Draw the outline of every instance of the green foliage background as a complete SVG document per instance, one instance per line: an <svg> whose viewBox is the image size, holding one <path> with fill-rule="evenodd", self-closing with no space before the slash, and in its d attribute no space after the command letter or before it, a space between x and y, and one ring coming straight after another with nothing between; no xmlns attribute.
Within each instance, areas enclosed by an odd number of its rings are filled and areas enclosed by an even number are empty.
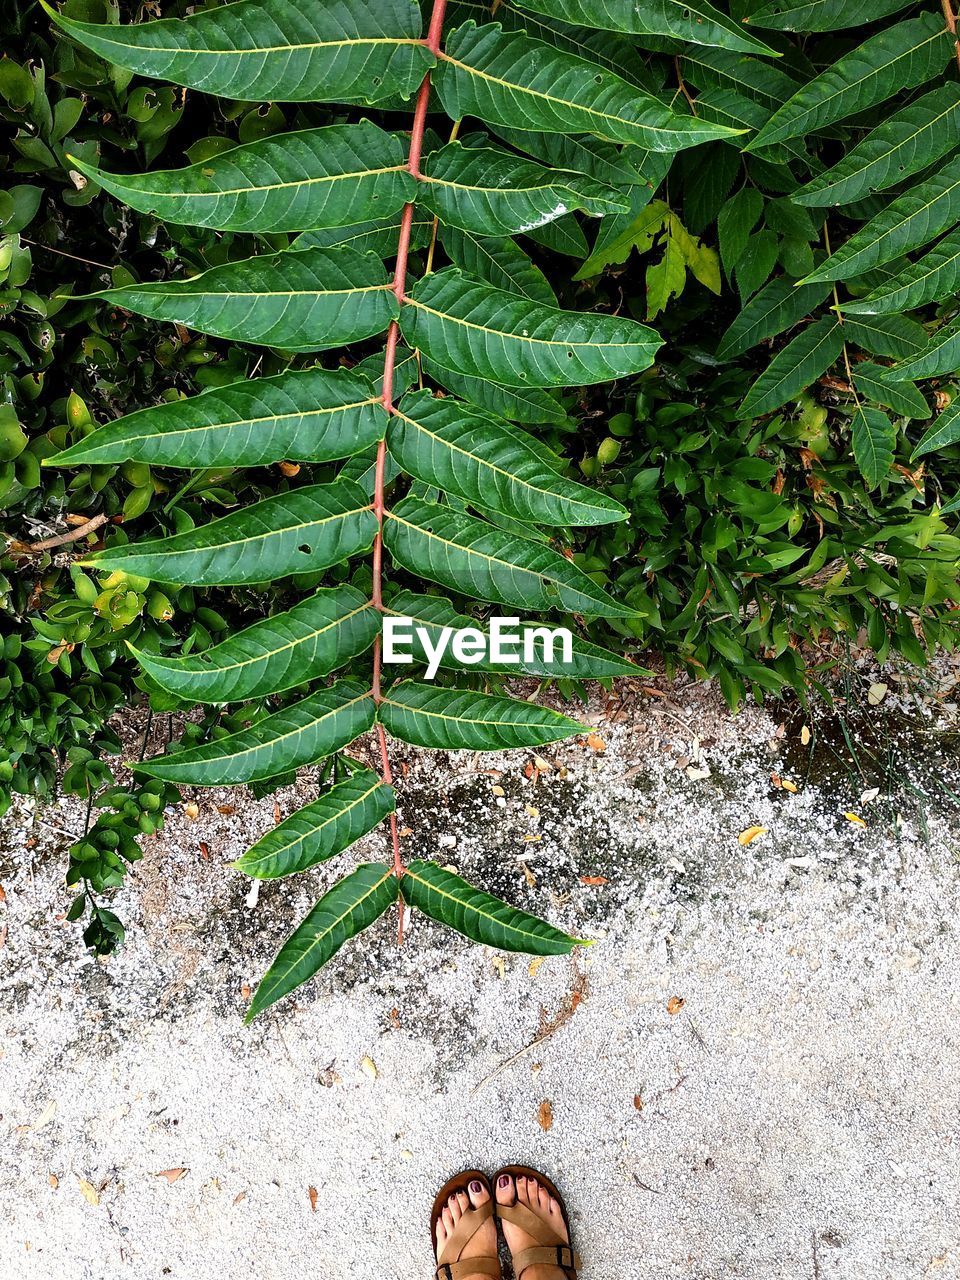
<svg viewBox="0 0 960 1280"><path fill-rule="evenodd" d="M938 28L938 6L885 4L867 27L853 5L810 3L802 33L790 32L789 3L779 29L761 26L761 4L731 4L731 15L784 56L774 61L657 36L636 37L574 27L502 3L495 16L507 30L523 21L531 35L595 59L680 109L746 132L670 157L632 155L640 176L629 212L593 219L571 213L524 240L565 306L624 314L654 323L668 340L655 368L637 379L565 397L566 417L533 429L568 463L631 508L631 522L578 534L567 542L579 562L642 614L639 619L594 622L591 639L638 654L653 648L675 669L718 679L730 704L790 688L803 695L854 641L923 664L933 644L952 645L957 593L960 432L946 428L935 451L921 444L952 411L960 354L930 335L951 332L957 284L944 272L936 295L882 316L851 312L840 327L834 307L885 291L930 242L903 237L898 251L872 263L870 241L848 271L842 247L921 183L938 211L930 238L960 224L960 207L949 182L957 121L957 68L946 36L940 70L898 80L884 96L844 102L842 114L781 139L766 122L807 82L905 21ZM338 108L260 103L233 104L132 78L56 35L41 8L16 0L5 9L5 57L0 63L0 111L7 176L0 197L0 504L7 545L1 567L0 786L28 793L50 791L64 761L66 789L106 802L100 820L74 858L70 875L94 894L118 884L139 834L155 829L167 795L160 783L120 792L105 760L119 745L105 724L113 709L141 696L144 685L122 642L157 650L202 649L242 618L271 611L284 592L310 587L312 578L279 585L267 599L239 587L163 594L123 575L88 575L70 563L80 545L34 553L29 545L62 529L64 515L105 516L138 539L181 529L304 480L328 478L323 467L210 472L184 477L135 464L48 472L38 463L100 424L155 401L284 369L282 357L161 325L77 296L95 289L186 274L245 256L244 237L183 228L126 209L80 173L74 160L120 174L201 161L239 142L338 120ZM942 94L943 117L912 147L910 164L836 190L832 204L810 204L827 172L889 119L933 91ZM68 0L64 13L98 22L183 14L185 2L114 6L99 0ZM108 951L120 929L110 913L94 906L87 941ZM490 18L483 5L454 4L450 22ZM212 712L191 734L222 730L229 717ZM291 236L258 237L262 248L285 248ZM154 711L172 706L153 691Z"/></svg>

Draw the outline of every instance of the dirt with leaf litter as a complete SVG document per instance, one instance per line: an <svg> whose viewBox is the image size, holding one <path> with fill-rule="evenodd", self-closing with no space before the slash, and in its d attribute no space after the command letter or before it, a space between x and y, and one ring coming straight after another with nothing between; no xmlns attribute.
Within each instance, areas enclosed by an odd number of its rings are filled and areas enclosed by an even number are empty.
<svg viewBox="0 0 960 1280"><path fill-rule="evenodd" d="M537 961L474 947L419 917L398 953L393 916L343 950L317 980L247 1030L240 1022L251 989L285 934L339 870L333 865L259 890L226 865L275 821L274 798L253 802L243 790L187 794L117 900L129 940L109 961L91 960L64 914L63 848L84 817L72 801L40 812L22 803L0 825L0 971L1 1254L4 1274L38 1280L150 1277L298 1280L307 1275L403 1280L433 1272L424 1219L439 1181L468 1162L491 1169L517 1158L544 1167L567 1191L587 1280L659 1277L842 1280L960 1277L960 999L957 668L946 660L920 682L857 668L836 711L749 710L732 720L711 687L659 685L663 698L626 686L587 709L592 734L534 756L400 755L401 826L410 856L428 856L597 944L572 958ZM316 790L307 774L276 798L283 816ZM383 837L369 836L358 856L382 856ZM141 720L127 720L134 757Z"/></svg>

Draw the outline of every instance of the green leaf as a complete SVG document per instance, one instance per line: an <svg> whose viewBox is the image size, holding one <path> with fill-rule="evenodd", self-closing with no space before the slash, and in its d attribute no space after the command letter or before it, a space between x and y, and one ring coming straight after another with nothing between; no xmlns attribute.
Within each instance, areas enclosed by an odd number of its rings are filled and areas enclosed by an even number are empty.
<svg viewBox="0 0 960 1280"><path fill-rule="evenodd" d="M917 322L905 316L890 316L862 317L858 316L844 317L844 336L876 356L904 359L919 355L927 343L927 333Z"/></svg>
<svg viewBox="0 0 960 1280"><path fill-rule="evenodd" d="M441 597L421 595L403 590L391 599L383 610L387 616L411 618L415 626L425 628L431 639L432 653L446 630L478 629L488 640L479 661L472 664L477 670L540 676L564 676L575 679L601 679L618 676L638 677L647 674L645 669L612 652L572 635L572 661L564 663L558 649L552 659L547 657L541 637L536 635L542 623L520 623L516 629L523 637L530 636L535 642L531 660L524 660L524 640L516 647L521 659L518 663L492 660L489 633L475 618L458 613L450 601ZM410 646L413 661L429 666L431 654L414 633ZM464 667L447 645L439 659L439 667L461 671Z"/></svg>
<svg viewBox="0 0 960 1280"><path fill-rule="evenodd" d="M909 264L862 299L842 303L844 314L866 314L897 313L913 309L927 302L950 296L960 288L960 229L955 229L917 261Z"/></svg>
<svg viewBox="0 0 960 1280"><path fill-rule="evenodd" d="M683 0L565 0L563 15L565 20L589 28L598 28L643 36L648 35L672 37L683 41L750 53L758 52L772 57L779 56L774 50L744 30L741 25L703 0L687 3ZM556 6L549 0L522 0L522 7L552 18L556 17Z"/></svg>
<svg viewBox="0 0 960 1280"><path fill-rule="evenodd" d="M321 678L371 646L380 631L380 617L367 598L348 584L320 590L286 611L261 620L199 654L176 658L160 656L130 647L141 666L163 688L181 698L202 703L229 703L267 696Z"/></svg>
<svg viewBox="0 0 960 1280"><path fill-rule="evenodd" d="M888 416L882 410L858 404L851 419L851 436L854 457L868 490L874 490L888 473L893 461L896 431Z"/></svg>
<svg viewBox="0 0 960 1280"><path fill-rule="evenodd" d="M870 9L865 11L861 0L775 0L759 9L747 19L751 24L772 29L807 32L831 32L862 24L867 19L872 22L900 11L910 4L912 0L870 0Z"/></svg>
<svg viewBox="0 0 960 1280"><path fill-rule="evenodd" d="M620 226L616 235L604 238L602 245L598 240L591 255L573 277L576 281L590 279L600 274L606 266L623 263L634 249L642 253L648 251L656 238L663 230L670 216L669 208L663 201L653 200L641 206L635 217Z"/></svg>
<svg viewBox="0 0 960 1280"><path fill-rule="evenodd" d="M308 486L261 500L247 508L183 533L142 542L109 547L81 563L101 569L118 570L162 582L198 585L227 585L270 582L294 573L312 572L331 566L371 546L377 530L377 520L362 489L346 480L330 484Z"/></svg>
<svg viewBox="0 0 960 1280"><path fill-rule="evenodd" d="M798 87L798 82L780 67L727 50L694 46L683 49L680 66L685 79L701 90L732 90L766 106L771 113L793 96Z"/></svg>
<svg viewBox="0 0 960 1280"><path fill-rule="evenodd" d="M396 256L400 230L400 215L390 217L362 222L343 227L317 228L301 233L294 241L291 247L296 250L311 248L351 248L363 253L373 253L382 259ZM420 214L415 213L411 223L410 250L414 251L425 248L429 245L434 224L434 218L426 213Z"/></svg>
<svg viewBox="0 0 960 1280"><path fill-rule="evenodd" d="M626 519L628 512L620 503L603 494L557 475L538 455L536 440L524 437L506 423L451 398L437 398L425 391L405 395L388 426L388 447L403 469L422 481L504 515L535 524L560 525L598 525Z"/></svg>
<svg viewBox="0 0 960 1280"><path fill-rule="evenodd" d="M536 387L514 388L500 386L492 382L453 371L425 358L422 363L424 372L445 389L512 422L546 424L564 424L567 420L567 413L555 393Z"/></svg>
<svg viewBox="0 0 960 1280"><path fill-rule="evenodd" d="M48 15L79 43L113 65L210 94L247 102L373 102L396 95L409 98L435 61L423 41L420 8L410 0L328 0L318 9L308 9L292 0L242 0L185 16L129 26L80 22L59 14L41 0Z"/></svg>
<svg viewBox="0 0 960 1280"><path fill-rule="evenodd" d="M960 441L960 401L954 400L939 416L930 428L925 432L912 454L913 461L931 452L948 447Z"/></svg>
<svg viewBox="0 0 960 1280"><path fill-rule="evenodd" d="M894 375L898 380L911 380L932 377L942 374L954 374L960 367L960 317L959 315L934 333L919 354L895 366Z"/></svg>
<svg viewBox="0 0 960 1280"><path fill-rule="evenodd" d="M556 169L571 170L585 174L605 185L618 188L631 185L641 185L653 189L659 184L673 157L631 146L619 147L607 141L586 135L575 136L497 125L496 130L499 137L518 150L527 152L544 164Z"/></svg>
<svg viewBox="0 0 960 1280"><path fill-rule="evenodd" d="M468 275L488 283L501 290L515 293L546 305L557 306L557 300L552 288L543 273L514 241L507 237L477 236L455 227L442 227L439 233L440 242L453 263Z"/></svg>
<svg viewBox="0 0 960 1280"><path fill-rule="evenodd" d="M913 382L902 382L891 377L889 368L864 361L855 365L853 369L854 382L858 392L865 398L874 401L901 416L918 419L927 419L930 415L930 409L922 395Z"/></svg>
<svg viewBox="0 0 960 1280"><path fill-rule="evenodd" d="M388 513L383 540L395 559L407 569L473 599L487 600L528 610L558 608L591 616L622 617L632 611L611 597L582 570L553 549L504 532L485 523L442 506L408 497Z"/></svg>
<svg viewBox="0 0 960 1280"><path fill-rule="evenodd" d="M654 331L628 319L596 314L563 311L516 297L466 276L454 267L423 277L405 298L399 325L406 341L446 368L509 386L569 386L601 382L648 368L662 340Z"/></svg>
<svg viewBox="0 0 960 1280"><path fill-rule="evenodd" d="M960 116L960 84L947 83L908 105L875 128L834 166L810 181L791 197L797 204L814 207L848 204L897 184L941 158L956 147Z"/></svg>
<svg viewBox="0 0 960 1280"><path fill-rule="evenodd" d="M194 397L165 403L133 413L104 426L44 463L56 466L134 462L194 469L259 466L284 460L322 462L342 458L366 448L384 436L387 416L369 381L353 372L313 369L214 388Z"/></svg>
<svg viewBox="0 0 960 1280"><path fill-rule="evenodd" d="M354 937L372 924L398 899L399 883L391 867L381 863L363 863L340 881L320 899L285 943L257 988L244 1020L247 1024L260 1013L310 979L327 963L346 941Z"/></svg>
<svg viewBox="0 0 960 1280"><path fill-rule="evenodd" d="M388 283L383 264L372 255L345 249L313 249L265 256L217 266L189 280L128 285L91 295L149 318L165 321L234 341L257 343L293 352L316 352L381 333L398 314L398 303Z"/></svg>
<svg viewBox="0 0 960 1280"><path fill-rule="evenodd" d="M452 118L474 116L485 121L514 128L565 133L592 133L613 141L638 144L648 150L673 152L714 138L734 136L728 129L671 112L659 100L626 81L588 61L550 47L523 34L504 32L498 23L476 26L471 20L447 36L434 77L441 103Z"/></svg>
<svg viewBox="0 0 960 1280"><path fill-rule="evenodd" d="M807 278L807 282L852 278L928 243L943 231L960 222L960 155L950 160L935 174L894 199L864 226L857 231Z"/></svg>
<svg viewBox="0 0 960 1280"><path fill-rule="evenodd" d="M744 149L754 152L767 146L818 131L879 104L891 97L923 84L941 74L954 49L940 15L926 13L921 16L882 30L805 84L776 113Z"/></svg>
<svg viewBox="0 0 960 1280"><path fill-rule="evenodd" d="M279 776L316 761L346 746L372 726L375 718L373 699L370 690L356 681L342 680L259 720L251 726L205 745L194 747L136 765L135 771L176 783L203 786L235 785Z"/></svg>
<svg viewBox="0 0 960 1280"><path fill-rule="evenodd" d="M489 147L475 147L453 142L430 155L424 163L418 202L433 211L443 223L482 235L502 236L530 232L576 209L597 216L627 207L619 193L581 174L546 169L531 160Z"/></svg>
<svg viewBox="0 0 960 1280"><path fill-rule="evenodd" d="M760 192L754 187L745 187L727 200L718 217L717 224L720 255L725 270L729 278L746 249L751 233L759 220L763 211L764 200Z"/></svg>
<svg viewBox="0 0 960 1280"><path fill-rule="evenodd" d="M350 846L381 823L396 808L396 792L371 770L359 769L273 828L233 864L234 868L256 879L274 879L297 873L330 859Z"/></svg>
<svg viewBox="0 0 960 1280"><path fill-rule="evenodd" d="M645 279L647 294L646 319L652 319L664 311L672 298L679 297L683 290L686 279L686 267L683 256L675 239L668 237L665 244L662 259L647 268Z"/></svg>
<svg viewBox="0 0 960 1280"><path fill-rule="evenodd" d="M725 332L719 343L716 354L718 359L727 361L741 354L765 339L775 337L806 317L822 302L829 292L829 286L825 284L805 285L799 287L787 277L778 277L767 284L750 300Z"/></svg>
<svg viewBox="0 0 960 1280"><path fill-rule="evenodd" d="M71 156L71 163L106 190L135 209L178 224L237 231L275 233L321 227L339 227L393 214L414 197L418 185L406 166L406 148L401 140L366 120L358 124L340 125L274 136L226 151L183 169L127 176L105 173Z"/></svg>
<svg viewBox="0 0 960 1280"><path fill-rule="evenodd" d="M390 735L413 745L434 749L479 751L541 746L584 731L582 725L554 710L509 697L410 682L405 680L394 685L380 702L378 717Z"/></svg>
<svg viewBox="0 0 960 1280"><path fill-rule="evenodd" d="M581 260L587 256L589 249L587 241L579 222L574 214L565 214L555 220L533 228L527 233L531 239L555 253L562 254Z"/></svg>
<svg viewBox="0 0 960 1280"><path fill-rule="evenodd" d="M750 388L738 411L740 418L757 417L773 411L798 395L815 381L839 356L843 347L843 329L834 317L826 316L799 332L774 358Z"/></svg>
<svg viewBox="0 0 960 1280"><path fill-rule="evenodd" d="M569 954L574 947L585 943L471 885L460 877L432 862L415 860L406 869L399 887L405 902L441 923L446 924L471 940L503 951L542 955Z"/></svg>

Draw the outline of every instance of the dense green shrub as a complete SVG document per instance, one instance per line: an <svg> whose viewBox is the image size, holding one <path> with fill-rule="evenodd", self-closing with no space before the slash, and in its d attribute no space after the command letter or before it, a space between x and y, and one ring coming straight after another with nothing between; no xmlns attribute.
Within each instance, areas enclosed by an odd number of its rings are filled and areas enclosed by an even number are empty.
<svg viewBox="0 0 960 1280"><path fill-rule="evenodd" d="M834 642L858 640L921 664L933 643L953 644L958 552L956 529L960 420L954 401L955 230L960 218L954 139L960 108L954 46L936 5L884 3L869 26L846 0L732 4L729 18L708 7L574 0L559 23L548 0L521 5L450 4L445 30L479 23L473 43L535 39L657 99L708 141L689 150L648 151L621 138L521 128L478 99L461 127L460 165L479 142L566 173L551 192L563 214L513 238L488 201L486 235L464 229L439 196L420 207L411 227L412 274L451 262L491 283L574 310L608 312L654 324L666 340L652 370L602 390L487 394L486 404L536 434L568 477L576 472L631 510L630 522L560 532L555 542L635 613L591 622L591 639L614 648L655 649L696 676L716 676L730 703L791 687L802 694L834 657ZM138 673L124 642L155 655L204 651L248 615L281 611L326 577L303 573L268 586L173 587L72 561L84 548L183 532L260 498L333 479L335 466L298 459L187 472L139 461L41 469L40 461L135 408L311 364L309 359L138 317L134 292L105 301L76 295L185 275L291 246L294 233L186 228L156 200L135 213L101 188L131 195L117 175L208 163L235 144L373 115L388 131L409 129L409 106L398 100L354 110L312 103L234 102L138 78L55 33L41 10L17 0L0 75L0 107L14 179L1 195L0 488L10 543L3 562L7 668L0 784L27 791L52 785L59 757L70 764L65 786L105 801L104 812L71 858L70 881L84 888L75 910L118 882L141 834L155 827L158 790L112 791L102 756L117 745L103 726L113 708L148 688L156 711L180 705ZM286 692L224 716L211 709L190 736L217 736L292 701ZM109 518L83 541L35 552L28 548L62 531L64 516ZM63 12L78 21L117 22L118 11L100 0L68 0ZM424 361L424 374L457 395L483 396L477 386ZM104 951L117 930L95 907L89 942ZM123 10L123 20L187 13L187 4ZM376 379L376 354L362 344L347 357ZM450 125L431 113L426 149L438 149ZM361 241L389 258L390 245L377 230ZM349 581L367 592L370 571L358 565ZM338 230L299 243L338 244ZM473 512L496 522L504 516L474 503ZM400 362L398 384L415 373L413 362ZM447 494L448 505L471 505L469 495Z"/></svg>

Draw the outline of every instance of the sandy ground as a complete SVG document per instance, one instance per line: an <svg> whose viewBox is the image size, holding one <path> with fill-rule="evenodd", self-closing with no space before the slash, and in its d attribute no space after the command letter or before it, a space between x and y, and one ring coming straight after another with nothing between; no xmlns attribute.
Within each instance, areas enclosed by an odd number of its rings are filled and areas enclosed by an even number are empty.
<svg viewBox="0 0 960 1280"><path fill-rule="evenodd" d="M433 1271L425 1221L436 1185L459 1167L522 1160L542 1166L566 1189L587 1280L960 1278L960 948L954 671L944 668L921 696L894 682L880 707L865 706L872 674L857 672L841 715L748 711L732 722L709 687L594 704L589 713L606 750L575 742L549 755L560 767L525 777L529 756L409 758L400 811L408 846L598 942L574 961L494 955L419 919L398 954L391 919L342 952L319 979L247 1030L240 1021L251 983L335 869L264 887L256 903L228 861L274 820L273 801L205 792L196 821L176 810L119 899L129 942L109 961L90 960L64 914L62 837L83 819L70 803L38 815L23 805L2 824L0 994L0 1275L31 1280L249 1280L416 1279ZM737 837L754 824L769 829L746 846ZM839 728L842 718L856 746L853 762Z"/></svg>

